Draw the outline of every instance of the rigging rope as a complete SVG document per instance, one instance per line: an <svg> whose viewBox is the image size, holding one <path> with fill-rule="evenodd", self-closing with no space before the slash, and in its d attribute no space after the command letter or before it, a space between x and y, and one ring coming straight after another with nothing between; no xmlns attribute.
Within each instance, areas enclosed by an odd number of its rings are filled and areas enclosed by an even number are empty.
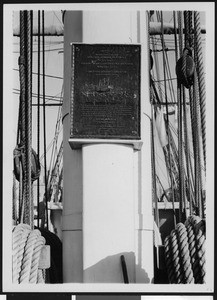
<svg viewBox="0 0 217 300"><path fill-rule="evenodd" d="M38 10L38 98L37 118L37 154L39 158L40 156L40 26L40 10ZM39 209L40 191L40 176L37 181L37 222L39 228Z"/></svg>
<svg viewBox="0 0 217 300"><path fill-rule="evenodd" d="M192 28L191 23L192 13L188 12L184 12L185 30L185 48L183 52L183 44L182 12L178 12L179 41L179 46L181 59L179 62L183 81L181 82L177 73L178 85L178 149L179 171L179 179L180 195L180 205L184 204L185 212L186 210L186 188L185 184L188 183L188 191L190 195L190 202L191 216L185 220L185 223L181 222L182 206L180 212L180 221L167 237L164 244L165 248L165 258L168 275L170 283L205 283L205 277L206 273L205 264L205 239L206 241L204 214L204 204L201 198L203 188L200 147L200 120L201 112L199 92L198 72L194 65L191 57L192 37ZM189 89L190 107L192 127L193 146L194 154L194 199L191 195L192 187L190 179L190 154L187 127L186 98L184 86ZM194 212L191 206L195 200L195 205L199 210ZM187 168L187 177L184 173L184 162ZM182 131L182 125L184 130L184 137L185 143L183 142ZM186 160L184 161L184 157L182 153L184 146ZM194 54L198 51L197 47L194 47ZM190 71L192 73L190 79L188 72ZM188 68L190 63L191 69Z"/></svg>
<svg viewBox="0 0 217 300"><path fill-rule="evenodd" d="M185 199L184 178L184 172L183 151L183 136L182 131L183 133L182 120L182 90L180 82L178 80L177 92L178 112L178 159L179 179L179 197L180 195L179 204L179 221L181 222L185 220L186 218L186 210ZM180 53L182 53L183 43L183 27L182 12L178 12L178 18L179 38L179 47ZM186 66L186 62L184 58L184 63ZM184 204L184 208L183 210L183 206Z"/></svg>
<svg viewBox="0 0 217 300"><path fill-rule="evenodd" d="M12 209L13 207L12 215L14 222L14 224L17 224L17 218L18 214L17 213L17 204L16 189L16 180L14 172L13 173L13 205Z"/></svg>
<svg viewBox="0 0 217 300"><path fill-rule="evenodd" d="M19 66L20 88L20 116L21 120L20 123L21 123L20 128L20 144L23 145L24 143L25 135L24 131L26 126L25 111L26 86L26 80L25 82L26 73L25 68L26 70L26 62L25 55L26 57L25 38L25 32L26 14L24 14L24 11L20 11L20 54L18 62ZM23 170L23 174L21 174L21 178L19 186L19 222L21 219L21 214L23 209L24 193L23 193L25 186L26 176L24 175L25 171L22 167L21 161L19 162L20 170ZM26 157L24 156L23 160L24 159L23 163L25 164Z"/></svg>
<svg viewBox="0 0 217 300"><path fill-rule="evenodd" d="M193 99L194 117L194 125L195 143L194 147L195 157L195 197L198 204L198 213L200 217L204 217L204 211L202 207L201 191L202 185L201 187L202 182L201 171L200 165L201 165L200 142L199 121L199 112L200 108L199 105L198 84L198 80L196 71L195 69L194 76Z"/></svg>
<svg viewBox="0 0 217 300"><path fill-rule="evenodd" d="M192 186L190 178L190 168L192 168L191 163L190 150L189 143L189 139L187 121L187 113L186 96L184 88L183 89L183 113L184 133L184 137L185 145L184 147L185 151L186 167L187 173L187 177L186 181L187 181L189 204L190 215L192 215L193 211L193 203ZM191 23L192 12L190 11L184 11L184 16L185 36L185 47L187 48L191 48L192 44L191 33Z"/></svg>
<svg viewBox="0 0 217 300"><path fill-rule="evenodd" d="M194 35L195 41L194 45L195 49L195 62L198 76L199 90L200 107L201 121L201 129L202 135L203 151L204 161L205 171L206 169L206 88L205 84L204 67L203 63L202 42L201 33L200 18L200 14L197 10L194 13L194 23L195 33Z"/></svg>
<svg viewBox="0 0 217 300"><path fill-rule="evenodd" d="M158 202L157 193L156 180L156 176L155 159L155 149L154 142L153 125L153 109L152 109L151 124L151 149L152 173L152 189L153 197L152 195L155 205L155 211L154 209L155 215L155 221L158 227L159 227L159 219Z"/></svg>
<svg viewBox="0 0 217 300"><path fill-rule="evenodd" d="M33 206L31 194L31 156L32 152L31 145L32 136L31 117L32 119L31 110L31 100L32 86L31 82L32 60L31 50L32 43L31 41L32 37L31 33L32 31L31 27L32 23L32 13L29 11L21 11L20 14L20 58L19 58L21 94L21 116L22 120L21 122L22 126L21 135L21 145L24 145L23 166L23 172L24 170L23 179L23 197L21 213L21 220L33 227Z"/></svg>
<svg viewBox="0 0 217 300"><path fill-rule="evenodd" d="M44 132L44 162L45 180L45 194L46 214L46 221L47 229L49 228L48 219L48 204L47 185L47 169L46 150L46 119L45 100L45 51L44 47L45 43L44 38L45 37L44 32L44 10L42 10L42 51L43 55L42 56L43 60L42 64L43 66L43 70L42 74L43 78L43 114Z"/></svg>
<svg viewBox="0 0 217 300"><path fill-rule="evenodd" d="M32 190L31 169L31 158L32 150L31 146L32 142L32 114L31 107L32 79L31 73L32 69L32 41L31 43L32 38L31 33L32 29L32 21L31 11L27 11L27 24L26 33L27 37L26 41L27 53L27 73L26 77L27 81L27 88L26 111L26 119L27 121L25 131L26 140L25 138L26 163L26 166L24 167L26 171L26 189L24 193L25 194L24 199L25 199L24 208L24 212L23 219L24 223L29 224L33 229L33 206L32 195L31 188Z"/></svg>

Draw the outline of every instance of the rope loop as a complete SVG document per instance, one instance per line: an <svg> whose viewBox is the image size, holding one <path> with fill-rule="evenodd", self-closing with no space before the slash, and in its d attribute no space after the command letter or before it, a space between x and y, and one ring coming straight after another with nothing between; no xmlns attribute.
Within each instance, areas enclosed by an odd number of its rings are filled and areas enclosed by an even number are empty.
<svg viewBox="0 0 217 300"><path fill-rule="evenodd" d="M192 215L187 219L185 223L177 223L176 228L171 231L170 235L166 237L164 244L165 252L165 258L168 277L170 283L186 283L190 284L195 283L205 283L206 268L205 267L206 262L205 257L205 251L206 231L205 220L204 220L197 216Z"/></svg>
<svg viewBox="0 0 217 300"><path fill-rule="evenodd" d="M26 224L20 223L13 229L12 236L13 245L12 246L13 251L12 252L13 257L12 262L12 269L13 283L42 283L42 278L40 274L41 270L39 268L39 262L42 248L45 244L45 240L38 229L32 231L30 226Z"/></svg>

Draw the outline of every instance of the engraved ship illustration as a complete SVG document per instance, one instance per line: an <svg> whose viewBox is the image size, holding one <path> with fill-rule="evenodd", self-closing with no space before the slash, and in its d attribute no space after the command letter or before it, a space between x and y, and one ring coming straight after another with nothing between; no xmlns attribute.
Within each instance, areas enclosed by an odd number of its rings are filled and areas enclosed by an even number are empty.
<svg viewBox="0 0 217 300"><path fill-rule="evenodd" d="M110 90L114 88L113 85L110 84L110 82L109 78L104 78L100 80L99 79L99 84L95 86L95 90L99 93L109 92Z"/></svg>

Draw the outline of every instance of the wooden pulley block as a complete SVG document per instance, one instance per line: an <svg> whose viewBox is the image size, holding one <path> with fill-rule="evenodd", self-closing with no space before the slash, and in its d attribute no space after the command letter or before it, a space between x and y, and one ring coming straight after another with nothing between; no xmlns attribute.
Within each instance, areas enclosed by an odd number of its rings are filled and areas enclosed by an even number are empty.
<svg viewBox="0 0 217 300"><path fill-rule="evenodd" d="M183 52L183 54L177 62L176 66L176 70L177 78L179 83L184 85L185 87L189 89L193 84L194 75L195 65L194 61L192 57L192 53L190 49L189 48L185 48Z"/></svg>
<svg viewBox="0 0 217 300"><path fill-rule="evenodd" d="M14 173L16 180L18 180L19 182L20 178L21 167L22 165L22 173L24 170L24 146L22 145L18 145L14 150L13 154L14 158ZM38 157L38 156L34 150L32 148L31 163L31 175L32 181L34 181L39 178L40 174L40 163Z"/></svg>

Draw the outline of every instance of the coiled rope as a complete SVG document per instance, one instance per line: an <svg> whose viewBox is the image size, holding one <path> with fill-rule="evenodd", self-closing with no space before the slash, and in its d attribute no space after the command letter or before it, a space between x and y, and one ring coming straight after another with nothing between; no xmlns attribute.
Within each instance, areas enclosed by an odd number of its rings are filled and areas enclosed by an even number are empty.
<svg viewBox="0 0 217 300"><path fill-rule="evenodd" d="M17 225L14 229L12 234L13 248L12 273L13 279L13 283L44 283L41 269L39 269L39 262L42 248L45 244L45 239L41 234L39 230L31 230L31 226L22 223Z"/></svg>
<svg viewBox="0 0 217 300"><path fill-rule="evenodd" d="M186 220L185 224L181 223L177 224L175 229L171 231L170 235L166 237L164 244L165 248L165 258L169 282L172 283L187 283L189 284L196 283L200 284L205 283L205 277L206 273L205 264L205 243L206 239L205 230L205 221L197 216L191 216Z"/></svg>

